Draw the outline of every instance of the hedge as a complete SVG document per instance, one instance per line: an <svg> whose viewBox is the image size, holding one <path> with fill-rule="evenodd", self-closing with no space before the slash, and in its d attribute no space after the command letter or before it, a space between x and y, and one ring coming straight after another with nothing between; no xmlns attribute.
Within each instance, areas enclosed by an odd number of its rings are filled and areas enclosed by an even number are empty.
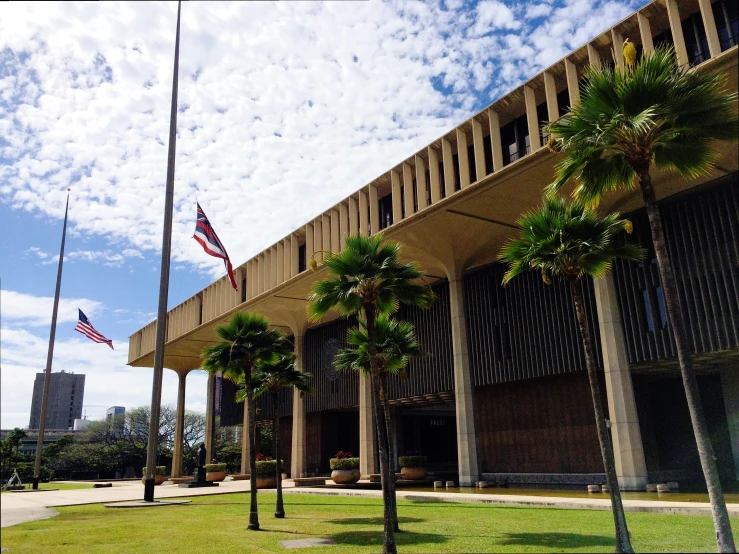
<svg viewBox="0 0 739 554"><path fill-rule="evenodd" d="M276 468L277 460L272 460L266 461L256 461L256 474L264 476L272 476L276 475Z"/></svg>
<svg viewBox="0 0 739 554"><path fill-rule="evenodd" d="M166 466L156 466L156 474L166 476ZM145 478L146 474L146 467L142 468L142 474Z"/></svg>
<svg viewBox="0 0 739 554"><path fill-rule="evenodd" d="M413 455L415 456L401 456L398 458L399 464L402 467L410 468L421 467L426 467L427 461L427 456Z"/></svg>
<svg viewBox="0 0 739 554"><path fill-rule="evenodd" d="M223 463L216 463L214 464L206 464L204 465L204 469L208 472L225 472L226 470L227 464Z"/></svg>
<svg viewBox="0 0 739 554"><path fill-rule="evenodd" d="M354 457L352 458L330 458L330 466L331 470L348 470L359 469L359 457Z"/></svg>

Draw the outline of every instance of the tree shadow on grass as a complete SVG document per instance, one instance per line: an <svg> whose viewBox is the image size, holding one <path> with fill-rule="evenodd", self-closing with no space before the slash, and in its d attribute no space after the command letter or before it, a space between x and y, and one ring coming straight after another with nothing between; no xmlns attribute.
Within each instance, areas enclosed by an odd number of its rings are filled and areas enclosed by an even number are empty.
<svg viewBox="0 0 739 554"><path fill-rule="evenodd" d="M599 535L590 535L571 533L558 533L507 533L498 544L509 546L523 546L546 547L560 550L565 549L595 547L603 546L606 547L615 547L615 540L611 537Z"/></svg>
<svg viewBox="0 0 739 554"><path fill-rule="evenodd" d="M381 515L380 517L349 517L330 520L325 520L328 523L343 525L376 525L381 527L384 526L384 519ZM417 523L427 521L427 519L398 516L398 524L411 523Z"/></svg>
<svg viewBox="0 0 739 554"><path fill-rule="evenodd" d="M381 529L377 531L355 531L329 534L329 537L340 545L355 546L375 546L379 547L383 544L384 538L384 533ZM438 534L420 533L405 531L395 535L396 541L399 548L403 547L414 546L440 544L447 542L447 537Z"/></svg>

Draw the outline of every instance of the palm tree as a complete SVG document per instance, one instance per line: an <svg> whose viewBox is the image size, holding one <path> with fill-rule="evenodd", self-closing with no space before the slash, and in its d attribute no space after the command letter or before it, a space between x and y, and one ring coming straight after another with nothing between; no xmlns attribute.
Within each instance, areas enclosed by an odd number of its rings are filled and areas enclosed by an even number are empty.
<svg viewBox="0 0 739 554"><path fill-rule="evenodd" d="M384 507L384 536L383 553L396 553L392 494L394 490L394 476L390 465L386 427L383 423L376 337L376 316L395 312L401 303L419 307L428 307L434 298L431 288L417 282L425 275L414 262L404 264L399 261L400 245L394 242L385 242L381 233L370 237L355 235L346 237L344 250L337 254L325 253L323 261L331 276L315 284L307 306L310 321L318 321L330 310L335 310L345 315L362 314L367 324L368 351L371 374L371 388L374 401Z"/></svg>
<svg viewBox="0 0 739 554"><path fill-rule="evenodd" d="M410 358L428 355L418 344L412 324L382 315L376 319L376 334L377 366L379 375L380 397L384 409L385 423L388 442L386 446L390 460L394 463L397 455L393 450L395 442L387 390L387 378L389 374L399 374L402 381L406 379L407 366ZM341 350L337 353L334 364L340 370L353 370L365 375L371 375L369 359L367 323L360 319L358 327L351 328L346 336L349 348ZM392 511L394 531L399 531L397 516L397 510L394 504ZM395 502L394 488L396 483L391 478L390 482L393 488L392 501Z"/></svg>
<svg viewBox="0 0 739 554"><path fill-rule="evenodd" d="M651 173L652 168L677 171L682 177L693 178L708 174L714 167L718 154L716 146L719 141L736 140L739 129L736 110L737 93L725 93L725 78L721 75L679 67L672 47L658 49L635 64L628 63L626 70L589 68L581 92L581 102L563 117L546 127L554 138L552 146L564 155L556 168L556 179L549 187L555 192L571 180L575 182L574 197L588 204L596 204L604 193L631 187L638 178L647 213L666 306L676 348L694 433L711 503L719 550L723 552L735 552L733 536L693 368L692 351L672 265L669 255Z"/></svg>
<svg viewBox="0 0 739 554"><path fill-rule="evenodd" d="M283 347L284 336L278 330L269 330L270 322L259 314L237 312L227 324L215 329L222 341L204 349L201 356L203 358L202 367L212 375L221 370L223 377L237 383L242 379L247 385L246 401L248 412L250 455L250 493L251 499L248 529L259 530L257 506L255 428L256 414L252 391L252 376L258 363L273 362Z"/></svg>
<svg viewBox="0 0 739 554"><path fill-rule="evenodd" d="M258 362L256 371L252 377L253 399L267 392L271 397L273 408L273 433L274 455L276 462L276 477L277 495L275 517L280 518L285 518L282 490L282 471L280 453L280 430L279 395L283 388L294 387L299 394L312 393L313 389L309 384L310 374L298 370L295 365L296 357L292 352L280 353L276 360ZM247 395L245 387L237 392L237 401L244 401Z"/></svg>
<svg viewBox="0 0 739 554"><path fill-rule="evenodd" d="M602 458L610 494L616 533L617 552L633 552L630 541L615 468L615 464L604 416L589 325L580 281L584 276L601 277L609 272L613 259L639 260L643 258L645 251L636 245L617 241L616 235L625 230L630 232L631 224L628 220L620 219L618 214L610 214L601 219L591 210L576 204L569 206L563 199L548 197L541 208L527 213L521 217L517 223L520 230L519 236L508 240L499 254L500 260L508 264L508 269L503 279L503 285L526 270L539 270L545 283L550 284L552 275L563 277L570 285L583 346Z"/></svg>

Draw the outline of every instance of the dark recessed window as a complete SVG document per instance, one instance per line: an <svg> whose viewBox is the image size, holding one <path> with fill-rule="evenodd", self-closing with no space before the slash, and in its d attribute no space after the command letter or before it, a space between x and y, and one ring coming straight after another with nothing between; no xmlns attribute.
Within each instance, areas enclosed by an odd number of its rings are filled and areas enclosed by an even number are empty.
<svg viewBox="0 0 739 554"><path fill-rule="evenodd" d="M301 244L298 249L298 272L302 272L306 270L306 244Z"/></svg>
<svg viewBox="0 0 739 554"><path fill-rule="evenodd" d="M713 13L717 28L721 49L722 52L736 45L739 41L739 4L735 1L720 0L712 4Z"/></svg>

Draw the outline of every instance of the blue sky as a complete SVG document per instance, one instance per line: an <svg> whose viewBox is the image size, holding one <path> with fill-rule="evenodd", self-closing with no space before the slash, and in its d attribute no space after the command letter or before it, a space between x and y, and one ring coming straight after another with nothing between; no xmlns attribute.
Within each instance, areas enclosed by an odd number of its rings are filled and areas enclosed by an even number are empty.
<svg viewBox="0 0 739 554"><path fill-rule="evenodd" d="M349 194L640 6L642 1L426 2L371 2L356 3L276 3L208 2L183 4L175 207L170 307L178 304L223 274L223 263L205 255L192 237L197 197L237 266ZM176 3L69 3L8 3L0 20L0 227L6 239L0 246L1 427L27 426L34 373L44 369L66 188L71 187L70 216L54 368L86 374L85 411L90 418L100 417L109 405L141 406L150 402L151 370L126 367L127 337L154 318L158 290L163 199ZM99 331L115 341L115 352L73 331L79 305ZM188 376L188 408L203 410L205 377L198 372ZM177 382L173 373L165 370L164 402L175 402Z"/></svg>

